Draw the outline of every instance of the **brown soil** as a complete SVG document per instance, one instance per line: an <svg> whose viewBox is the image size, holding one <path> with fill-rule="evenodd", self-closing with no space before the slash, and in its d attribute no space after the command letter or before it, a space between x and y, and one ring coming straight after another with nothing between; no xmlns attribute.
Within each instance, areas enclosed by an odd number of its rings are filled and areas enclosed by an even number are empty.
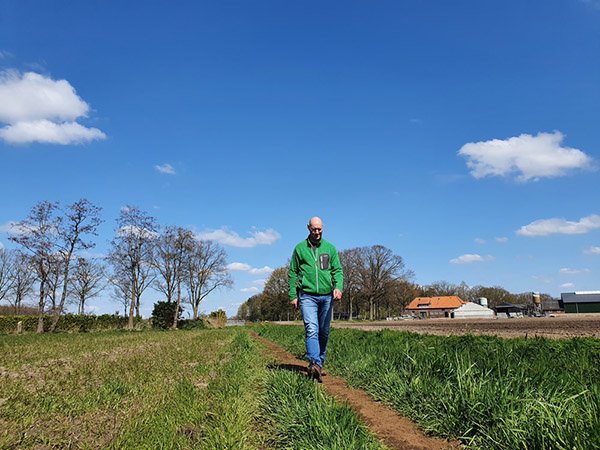
<svg viewBox="0 0 600 450"><path fill-rule="evenodd" d="M449 319L445 318L435 319L409 320L370 322L334 322L332 326L340 328L356 328L364 330L374 330L389 329L441 335L449 335L470 334L493 335L506 338L521 337L539 337L560 338L587 337L600 338L600 314L561 314L554 317L544 317L538 318L532 317L497 319Z"/></svg>
<svg viewBox="0 0 600 450"><path fill-rule="evenodd" d="M338 400L347 404L361 417L364 422L388 448L403 450L427 450L460 449L460 444L426 436L414 423L383 404L376 402L363 391L349 386L343 378L328 374L323 379L322 385L326 392ZM274 343L253 333L254 337L265 346L278 362L280 367L287 369L306 373L306 362L298 359Z"/></svg>

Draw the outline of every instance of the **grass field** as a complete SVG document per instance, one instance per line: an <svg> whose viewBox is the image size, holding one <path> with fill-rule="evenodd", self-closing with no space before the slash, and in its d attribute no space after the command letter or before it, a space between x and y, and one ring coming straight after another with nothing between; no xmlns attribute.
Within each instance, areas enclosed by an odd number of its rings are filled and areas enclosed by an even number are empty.
<svg viewBox="0 0 600 450"><path fill-rule="evenodd" d="M383 447L346 406L338 404L323 394L321 387L297 373L271 368L275 366L259 345L243 330L226 329L171 332L117 332L78 334L0 336L0 448L127 448L274 449L335 448L378 449Z"/></svg>
<svg viewBox="0 0 600 450"><path fill-rule="evenodd" d="M415 420L425 431L439 436L458 439L470 448L491 449L600 449L600 340L590 338L551 340L542 338L528 339L503 339L486 336L435 336L393 331L372 332L334 329L332 333L326 366L331 372L346 378L351 385L365 389L375 398L385 402ZM255 328L261 335L279 343L297 356L304 355L303 327L265 325Z"/></svg>

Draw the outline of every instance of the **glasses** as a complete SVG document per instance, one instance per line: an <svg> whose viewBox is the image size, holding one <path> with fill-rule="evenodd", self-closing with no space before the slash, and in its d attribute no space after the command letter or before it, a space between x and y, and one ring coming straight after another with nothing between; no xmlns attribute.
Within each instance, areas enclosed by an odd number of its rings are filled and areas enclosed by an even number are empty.
<svg viewBox="0 0 600 450"><path fill-rule="evenodd" d="M316 228L310 227L310 230L313 232L320 233L322 232L322 228Z"/></svg>

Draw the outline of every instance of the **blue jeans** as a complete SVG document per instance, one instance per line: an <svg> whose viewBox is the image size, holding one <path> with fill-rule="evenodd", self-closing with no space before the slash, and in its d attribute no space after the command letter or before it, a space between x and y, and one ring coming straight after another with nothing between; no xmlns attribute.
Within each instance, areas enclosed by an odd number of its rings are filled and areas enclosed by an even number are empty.
<svg viewBox="0 0 600 450"><path fill-rule="evenodd" d="M309 362L318 364L321 367L323 367L328 340L333 308L332 294L324 295L311 294L302 292L299 297L300 309L302 313L304 323L306 348Z"/></svg>

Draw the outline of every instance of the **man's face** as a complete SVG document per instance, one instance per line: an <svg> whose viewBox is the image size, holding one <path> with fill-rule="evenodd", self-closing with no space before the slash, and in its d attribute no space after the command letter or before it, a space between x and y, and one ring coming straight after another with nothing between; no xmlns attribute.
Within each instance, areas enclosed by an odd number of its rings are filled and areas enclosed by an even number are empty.
<svg viewBox="0 0 600 450"><path fill-rule="evenodd" d="M323 226L321 222L318 222L314 221L316 222L312 222L308 225L308 229L310 233L311 240L314 242L319 242L321 239L323 230Z"/></svg>

